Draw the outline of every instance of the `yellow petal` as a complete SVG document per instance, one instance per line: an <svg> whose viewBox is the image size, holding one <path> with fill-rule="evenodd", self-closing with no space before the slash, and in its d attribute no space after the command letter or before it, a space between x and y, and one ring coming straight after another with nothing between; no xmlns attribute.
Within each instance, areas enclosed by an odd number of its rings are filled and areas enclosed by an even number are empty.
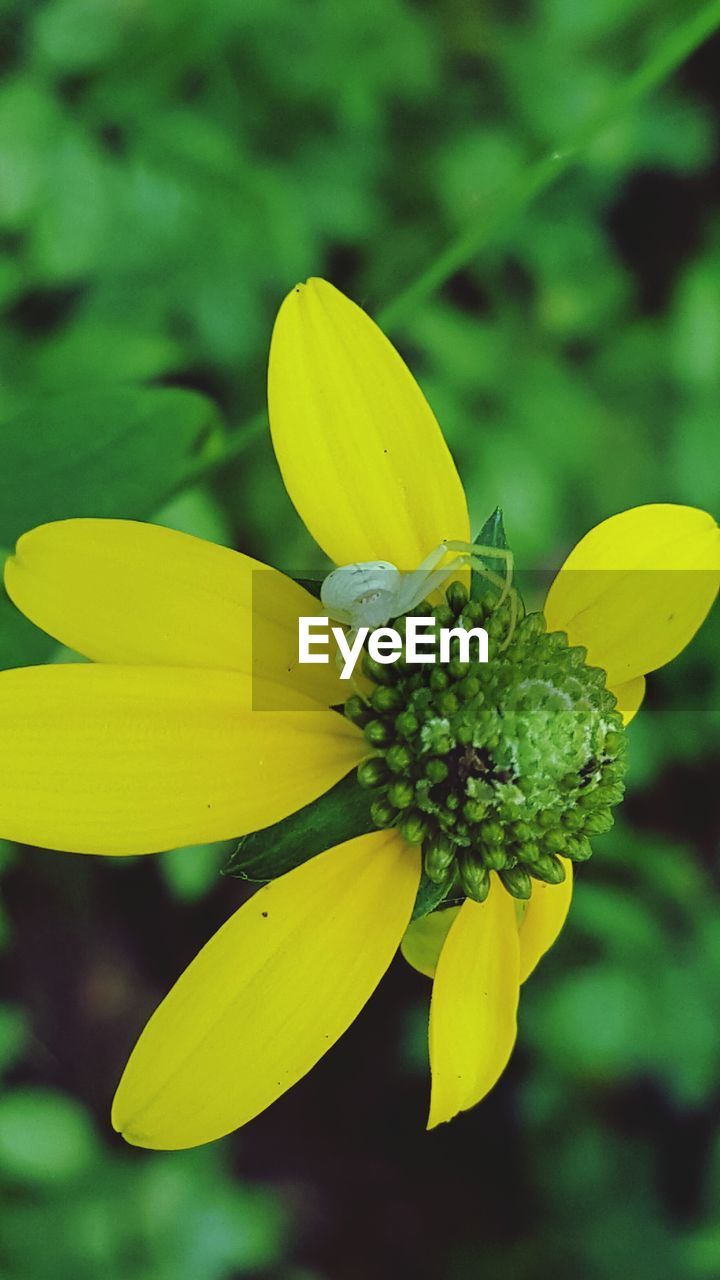
<svg viewBox="0 0 720 1280"><path fill-rule="evenodd" d="M326 281L314 278L292 290L280 308L272 337L268 387L270 422L274 447L288 493L312 536L337 565L380 559L388 560L404 571L415 569L427 554L445 540L470 540L469 519L463 489L455 466L430 407L399 354L367 314Z"/></svg>
<svg viewBox="0 0 720 1280"><path fill-rule="evenodd" d="M434 1127L476 1104L489 1092L505 1068L515 1042L519 981L519 942L514 903L493 874L490 895L482 905L467 899L449 932L439 960L433 986L429 1033L432 1087L428 1128Z"/></svg>
<svg viewBox="0 0 720 1280"><path fill-rule="evenodd" d="M612 690L671 661L686 647L703 621L717 595L720 578L720 531L711 515L693 508L667 504L656 504L632 509L606 520L585 536L571 553L550 588L545 609L549 629L566 631L571 644L587 647L589 663L605 668Z"/></svg>
<svg viewBox="0 0 720 1280"><path fill-rule="evenodd" d="M639 710L645 697L646 683L644 676L640 676L623 684L615 684L613 691L617 699L617 709L621 714L626 725L632 720Z"/></svg>
<svg viewBox="0 0 720 1280"><path fill-rule="evenodd" d="M347 696L334 664L298 666L298 616L323 614L318 600L282 574L236 551L160 526L124 520L72 519L45 524L23 535L5 568L5 585L15 604L36 624L65 645L98 662L228 669L275 680L287 679L291 686L332 706Z"/></svg>
<svg viewBox="0 0 720 1280"><path fill-rule="evenodd" d="M421 974L432 978L435 973L439 956L450 928L458 914L459 908L453 907L434 911L427 915L411 922L402 940L401 949L404 959Z"/></svg>
<svg viewBox="0 0 720 1280"><path fill-rule="evenodd" d="M263 888L225 923L197 956L150 1019L129 1060L114 1101L112 1123L131 1144L158 1149L178 1149L210 1142L248 1122L306 1074L354 1021L389 965L411 914L420 875L419 855L393 833L376 831L329 850Z"/></svg>
<svg viewBox="0 0 720 1280"><path fill-rule="evenodd" d="M566 920L572 897L573 871L571 862L563 858L566 874L565 881L557 885L550 885L534 880L531 898L527 904L519 929L520 955L520 983L524 982L531 974L542 957L556 941Z"/></svg>
<svg viewBox="0 0 720 1280"><path fill-rule="evenodd" d="M21 669L0 673L0 837L50 848L105 854L141 853L228 838L272 824L323 793L361 760L367 750L360 733L337 713L310 704L310 711L248 711L248 678L236 673L167 668L119 667L81 664Z"/></svg>

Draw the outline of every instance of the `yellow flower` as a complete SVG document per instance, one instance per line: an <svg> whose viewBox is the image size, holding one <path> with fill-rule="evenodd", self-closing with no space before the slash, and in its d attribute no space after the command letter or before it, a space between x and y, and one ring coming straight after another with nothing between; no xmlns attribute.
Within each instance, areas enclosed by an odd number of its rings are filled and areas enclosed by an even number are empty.
<svg viewBox="0 0 720 1280"><path fill-rule="evenodd" d="M285 677L296 669L296 618L324 610L299 584L241 554L159 527L124 521L70 520L39 527L22 538L4 573L9 594L30 619L93 663L11 671L0 674L0 837L52 848L119 856L232 837L268 826L320 796L368 756L368 744L357 726L331 709L346 697L332 666L307 668L304 693L289 693ZM434 914L408 928L421 874L421 854L394 827L358 837L320 854L259 890L204 947L151 1018L129 1060L115 1099L112 1122L132 1144L179 1149L216 1139L253 1118L310 1069L358 1015L402 942L408 960L434 977L430 1022L431 1127L474 1105L497 1082L514 1045L519 987L558 935L570 905L571 877L556 885L537 883L523 914L494 873L487 898ZM397 352L364 312L322 280L292 290L277 316L270 357L269 404L274 449L291 499L320 548L339 566L380 559L411 571L442 541L469 542L470 525L463 487L432 412ZM548 626L588 649L588 662L603 668L627 722L641 705L646 674L674 658L690 640L713 604L720 578L720 534L713 517L690 507L651 504L608 519L581 539L551 586L545 608Z"/></svg>

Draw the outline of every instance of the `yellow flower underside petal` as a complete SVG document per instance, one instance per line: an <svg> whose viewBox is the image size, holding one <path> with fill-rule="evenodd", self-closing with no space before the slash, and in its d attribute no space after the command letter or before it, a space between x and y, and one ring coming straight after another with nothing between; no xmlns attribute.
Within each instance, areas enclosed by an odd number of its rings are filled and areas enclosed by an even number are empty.
<svg viewBox="0 0 720 1280"><path fill-rule="evenodd" d="M334 664L298 667L298 616L323 614L319 602L285 575L233 550L160 526L125 520L72 519L43 525L23 535L5 567L5 585L14 603L37 625L65 645L97 662L227 669L287 683L329 706L339 702L346 696Z"/></svg>
<svg viewBox="0 0 720 1280"><path fill-rule="evenodd" d="M542 957L556 941L566 920L572 898L573 878L572 862L562 859L566 872L566 880L558 885L550 885L534 880L531 896L519 927L520 959L520 983L524 982L534 970Z"/></svg>
<svg viewBox="0 0 720 1280"><path fill-rule="evenodd" d="M229 838L269 825L316 798L359 763L368 750L359 732L338 714L308 702L309 711L248 711L248 678L234 672L76 664L22 669L0 673L0 838L70 851L120 855L153 852L178 846ZM281 703L286 693L281 689L274 694ZM267 686L268 705L274 690Z"/></svg>
<svg viewBox="0 0 720 1280"><path fill-rule="evenodd" d="M355 1019L391 962L411 913L420 877L419 855L393 833L379 832L362 836L322 854L261 889L229 919L200 952L149 1021L128 1062L113 1105L112 1123L131 1144L158 1149L182 1149L215 1140L251 1120L309 1071Z"/></svg>
<svg viewBox="0 0 720 1280"><path fill-rule="evenodd" d="M470 540L470 527L464 491L455 466L433 414L415 380L394 347L367 314L326 281L314 278L292 290L280 308L272 337L268 385L270 422L274 447L288 493L310 533L336 565L379 559L388 560L404 571L416 569L425 556L444 540Z"/></svg>
<svg viewBox="0 0 720 1280"><path fill-rule="evenodd" d="M662 503L634 508L606 520L586 535L571 553L550 588L544 612L550 629L566 631L571 644L587 646L589 663L605 668L612 690L668 663L686 647L704 620L717 595L720 578L720 531L711 515L693 508Z"/></svg>
<svg viewBox="0 0 720 1280"><path fill-rule="evenodd" d="M621 714L626 725L632 720L639 710L645 697L646 687L646 681L643 676L639 676L631 681L615 685L613 691L617 699L617 709Z"/></svg>
<svg viewBox="0 0 720 1280"><path fill-rule="evenodd" d="M422 974L432 978L435 973L439 956L450 928L459 911L458 906L436 911L411 922L402 940L401 951L405 961Z"/></svg>
<svg viewBox="0 0 720 1280"><path fill-rule="evenodd" d="M515 1041L519 982L519 942L514 903L493 874L490 894L482 905L467 899L454 922L440 954L432 990L429 1035L432 1087L428 1128L432 1128L478 1103L494 1085L507 1064Z"/></svg>

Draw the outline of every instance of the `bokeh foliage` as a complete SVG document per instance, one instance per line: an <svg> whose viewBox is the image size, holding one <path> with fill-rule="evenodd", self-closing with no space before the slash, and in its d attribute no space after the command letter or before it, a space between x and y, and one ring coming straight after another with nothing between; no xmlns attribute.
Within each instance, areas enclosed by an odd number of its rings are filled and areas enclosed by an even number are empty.
<svg viewBox="0 0 720 1280"><path fill-rule="evenodd" d="M624 821L583 871L567 932L524 994L520 1050L507 1078L479 1111L429 1139L424 1136L426 984L397 963L374 1005L315 1074L240 1136L213 1149L175 1157L131 1152L108 1135L107 1103L142 1017L238 899L238 887L216 877L224 849L192 849L125 864L0 847L5 896L0 935L8 968L0 1014L0 1274L8 1280L98 1276L112 1280L177 1280L250 1274L304 1280L411 1276L461 1280L558 1277L711 1280L720 1273L718 768L720 685L717 619L674 667L654 680L646 713L633 725L631 785ZM596 114L688 8L674 0L437 0L215 0L49 0L1 0L0 22L0 547L40 521L78 513L156 519L294 568L322 568L282 489L264 428L264 374L272 314L295 279L323 273L378 314L469 221L482 217L525 168ZM705 46L661 89L612 120L573 168L501 226L449 284L395 319L392 333L426 389L460 465L476 529L499 502L520 563L551 566L595 520L641 501L683 501L717 511L720 488L720 240L716 41ZM0 599L0 665L68 659Z"/></svg>

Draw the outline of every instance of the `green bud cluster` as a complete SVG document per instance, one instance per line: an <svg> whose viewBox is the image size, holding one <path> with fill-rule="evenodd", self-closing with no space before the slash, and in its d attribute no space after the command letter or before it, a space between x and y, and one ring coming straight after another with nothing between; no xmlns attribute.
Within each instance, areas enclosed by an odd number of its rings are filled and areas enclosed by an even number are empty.
<svg viewBox="0 0 720 1280"><path fill-rule="evenodd" d="M436 618L436 627L484 627L488 633L489 662L459 661L459 641L453 640L448 664L407 664L403 653L394 664L380 665L365 652L362 669L374 686L366 696L354 694L345 702L345 714L361 727L372 753L358 768L358 781L373 792L372 817L378 828L397 827L409 844L422 846L425 873L433 882L481 902L488 895L491 871L496 871L509 894L518 899L530 898L533 880L554 884L566 878L562 858L581 863L591 856L591 839L613 826L612 809L623 797L625 734L615 697L607 690L604 671L587 665L585 648L569 647L564 632L548 633L542 613L524 615L520 601L488 590L480 600L469 600L463 584L452 582L441 605L419 604L412 613ZM403 617L392 624L402 633Z"/></svg>

